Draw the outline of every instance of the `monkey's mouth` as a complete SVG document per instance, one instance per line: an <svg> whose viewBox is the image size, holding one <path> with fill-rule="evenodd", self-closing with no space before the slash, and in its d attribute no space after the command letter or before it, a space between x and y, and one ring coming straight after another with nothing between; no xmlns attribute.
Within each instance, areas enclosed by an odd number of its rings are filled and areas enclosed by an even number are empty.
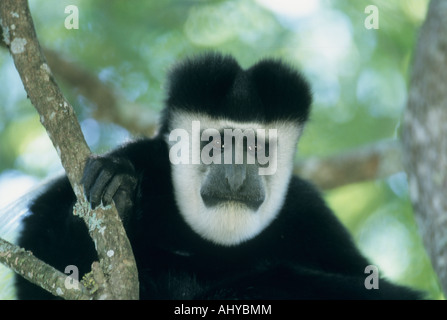
<svg viewBox="0 0 447 320"><path fill-rule="evenodd" d="M202 200L207 207L214 207L220 205L224 205L224 204L233 202L247 207L255 211L259 208L264 201L264 196L254 197L250 197L243 194L234 194L236 193L228 194L213 194L201 193Z"/></svg>

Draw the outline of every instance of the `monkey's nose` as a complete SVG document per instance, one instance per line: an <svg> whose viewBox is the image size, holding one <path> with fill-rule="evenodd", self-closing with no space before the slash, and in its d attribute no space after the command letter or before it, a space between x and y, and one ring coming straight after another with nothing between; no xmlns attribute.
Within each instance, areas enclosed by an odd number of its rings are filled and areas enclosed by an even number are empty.
<svg viewBox="0 0 447 320"><path fill-rule="evenodd" d="M242 186L243 185L246 178L246 165L242 164L238 165L232 164L228 165L224 165L226 166L225 171L225 177L229 186L231 191L233 192L237 192Z"/></svg>

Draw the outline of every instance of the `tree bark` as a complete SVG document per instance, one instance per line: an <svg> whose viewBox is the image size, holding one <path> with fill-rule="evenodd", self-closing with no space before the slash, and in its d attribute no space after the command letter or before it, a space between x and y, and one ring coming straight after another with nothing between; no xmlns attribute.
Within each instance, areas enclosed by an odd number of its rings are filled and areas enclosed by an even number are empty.
<svg viewBox="0 0 447 320"><path fill-rule="evenodd" d="M432 0L430 4L426 19L422 27L414 56L414 60L409 92L408 104L404 117L402 132L402 137L404 156L404 164L407 172L411 199L414 207L415 215L426 249L431 259L432 264L439 278L443 292L447 294L447 143L447 0Z"/></svg>
<svg viewBox="0 0 447 320"><path fill-rule="evenodd" d="M92 298L111 299L137 299L139 294L138 283L138 273L130 244L115 207L109 209L100 207L95 210L91 210L85 198L82 186L80 184L86 159L90 155L90 151L85 141L75 114L71 106L63 96L55 81L38 42L28 5L27 0L1 0L0 5L0 14L3 33L3 39L9 49L28 95L32 103L39 113L41 122L44 126L57 151L78 200L73 212L83 218L87 225L91 236L95 243L100 261L93 269L93 278L97 281L100 288ZM8 256L7 243L1 242L3 256ZM31 270L23 270L24 274ZM25 269L27 264L21 264Z"/></svg>
<svg viewBox="0 0 447 320"><path fill-rule="evenodd" d="M0 261L25 278L29 281L39 285L44 289L56 296L59 296L65 299L76 300L85 300L91 297L85 286L76 279L68 279L68 280L77 282L76 283L77 290L67 290L65 286L67 279L67 275L60 272L49 265L36 258L32 253L10 243L0 238Z"/></svg>

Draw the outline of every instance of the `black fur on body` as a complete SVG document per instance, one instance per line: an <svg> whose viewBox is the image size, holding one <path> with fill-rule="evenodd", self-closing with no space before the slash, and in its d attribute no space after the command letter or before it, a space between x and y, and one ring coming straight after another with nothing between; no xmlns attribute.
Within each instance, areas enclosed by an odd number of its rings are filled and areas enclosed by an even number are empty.
<svg viewBox="0 0 447 320"><path fill-rule="evenodd" d="M210 54L181 63L171 73L169 90L160 133L154 139L144 139L129 143L103 156L92 157L87 163L83 181L87 196L93 207L114 200L122 218L131 243L138 266L141 299L415 299L420 297L419 293L381 279L379 290L365 289L365 267L370 264L357 249L348 233L324 202L312 185L296 176L291 176L286 183L284 202L272 221L258 234L239 243L226 245L207 240L192 229L181 213L174 189L172 167L169 161L169 148L164 137L170 130L169 120L178 113L204 114L214 119L226 118L238 122L261 122L283 121L303 125L308 118L311 99L308 86L298 72L281 62L273 60L264 60L247 70L242 70L233 58L216 54ZM54 182L43 194L36 198L25 221L19 244L32 252L38 257L62 271L68 265L78 266L81 275L89 271L91 264L98 257L83 221L71 213L75 198L67 178L63 177ZM19 299L46 299L52 296L21 278L16 278ZM113 185L113 192L106 189Z"/></svg>

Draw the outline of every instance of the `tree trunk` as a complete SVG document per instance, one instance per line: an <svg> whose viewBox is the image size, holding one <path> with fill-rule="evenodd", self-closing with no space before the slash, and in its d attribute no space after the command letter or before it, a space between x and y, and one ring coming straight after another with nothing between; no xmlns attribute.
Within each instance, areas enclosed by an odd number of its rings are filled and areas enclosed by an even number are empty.
<svg viewBox="0 0 447 320"><path fill-rule="evenodd" d="M414 56L414 62L410 86L408 103L403 123L402 136L404 156L404 163L408 178L411 199L414 207L415 214L425 246L430 257L433 266L439 278L443 292L447 294L447 148L447 0L431 0L426 20L421 29L419 39Z"/></svg>

